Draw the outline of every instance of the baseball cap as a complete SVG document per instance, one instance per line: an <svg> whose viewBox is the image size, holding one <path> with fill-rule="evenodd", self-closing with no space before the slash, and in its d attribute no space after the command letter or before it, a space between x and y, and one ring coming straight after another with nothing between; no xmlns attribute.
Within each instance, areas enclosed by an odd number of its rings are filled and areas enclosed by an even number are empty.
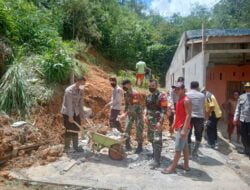
<svg viewBox="0 0 250 190"><path fill-rule="evenodd" d="M172 85L172 88L180 88L184 89L185 87L184 83L182 82L178 82L174 85Z"/></svg>
<svg viewBox="0 0 250 190"><path fill-rule="evenodd" d="M245 88L250 88L250 82L246 82L244 85Z"/></svg>

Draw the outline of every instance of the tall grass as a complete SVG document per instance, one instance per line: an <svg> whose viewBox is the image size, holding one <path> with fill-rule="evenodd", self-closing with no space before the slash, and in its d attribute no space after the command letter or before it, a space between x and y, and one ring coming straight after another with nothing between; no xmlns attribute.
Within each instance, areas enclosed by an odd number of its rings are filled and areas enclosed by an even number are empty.
<svg viewBox="0 0 250 190"><path fill-rule="evenodd" d="M16 63L12 64L14 65L11 65L0 81L0 110L2 110L6 112L7 113L17 112L19 115L24 116L28 111L31 104L31 102L28 94L27 93L27 85L25 80L24 71L21 65Z"/></svg>

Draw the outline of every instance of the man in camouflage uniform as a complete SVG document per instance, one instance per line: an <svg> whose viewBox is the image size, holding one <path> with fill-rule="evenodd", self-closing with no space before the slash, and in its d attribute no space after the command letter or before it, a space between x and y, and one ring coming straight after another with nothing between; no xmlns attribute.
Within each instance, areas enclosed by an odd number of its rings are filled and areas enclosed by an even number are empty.
<svg viewBox="0 0 250 190"><path fill-rule="evenodd" d="M138 146L135 152L136 153L138 154L142 152L143 138L143 124L144 126L143 117L143 107L140 101L140 95L136 90L132 88L131 81L129 80L124 80L122 83L123 90L125 91L124 95L125 103L125 111L123 115L119 118L123 118L127 116L125 131L128 135L129 136L127 140L126 141L126 149L130 151L132 148L131 149L130 139L131 131L133 123L135 122L136 128L136 137L138 144Z"/></svg>
<svg viewBox="0 0 250 190"><path fill-rule="evenodd" d="M160 163L162 147L162 126L164 118L164 111L165 113L162 103L162 98L165 98L161 95L163 95L157 88L158 85L156 80L150 80L149 87L150 94L146 97L146 108L144 118L145 122L148 126L148 138L150 143L151 141L153 148L153 157L154 161L152 165L151 169L156 169L154 168L160 167ZM166 104L166 99L165 102Z"/></svg>

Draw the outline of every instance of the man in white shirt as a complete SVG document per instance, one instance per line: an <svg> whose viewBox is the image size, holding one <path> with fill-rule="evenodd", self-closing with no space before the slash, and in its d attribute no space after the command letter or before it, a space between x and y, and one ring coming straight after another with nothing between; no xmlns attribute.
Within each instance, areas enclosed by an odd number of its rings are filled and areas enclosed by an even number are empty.
<svg viewBox="0 0 250 190"><path fill-rule="evenodd" d="M240 151L240 150L238 151L239 153L248 155L250 159L250 82L246 82L244 86L246 93L243 94L239 97L234 116L234 124L236 125L239 119L240 121L240 126L241 140L244 147L244 150Z"/></svg>
<svg viewBox="0 0 250 190"><path fill-rule="evenodd" d="M117 81L116 77L110 77L109 82L110 80L110 83L113 88L111 100L105 107L106 107L110 106L111 110L111 112L109 122L111 128L116 128L121 132L123 132L121 126L121 125L118 119L118 115L119 115L122 108L123 92L122 88L121 88L117 85Z"/></svg>
<svg viewBox="0 0 250 190"><path fill-rule="evenodd" d="M196 81L192 81L190 86L191 90L186 93L186 94L191 101L192 103L192 110L191 123L191 127L192 127L188 137L188 141L190 152L191 150L191 141L192 131L194 127L195 139L196 139L195 146L193 150L192 155L193 157L197 157L198 155L198 149L200 145L202 139L202 135L204 127L204 120L205 116L204 111L205 99L205 95L199 91L199 83Z"/></svg>

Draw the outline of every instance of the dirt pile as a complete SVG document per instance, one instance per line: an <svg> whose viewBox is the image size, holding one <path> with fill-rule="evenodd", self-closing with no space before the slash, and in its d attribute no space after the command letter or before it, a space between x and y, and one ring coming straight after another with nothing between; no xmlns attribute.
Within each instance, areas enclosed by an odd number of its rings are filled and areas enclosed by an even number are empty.
<svg viewBox="0 0 250 190"><path fill-rule="evenodd" d="M55 91L53 98L45 105L33 108L30 120L33 124L18 128L11 127L13 120L7 116L0 116L0 161L5 159L3 157L10 156L5 163L4 168L5 169L28 167L34 165L43 165L56 160L63 154L63 146L65 129L63 125L63 120L60 111L66 86L60 86ZM89 64L89 72L87 78L87 85L86 83L84 98L85 106L91 108L93 112L93 123L89 125L86 121L83 121L83 125L87 125L88 127L99 126L103 126L97 131L105 135L110 128L108 127L109 123L109 109L103 109L106 104L110 101L112 89L109 83L109 75L99 67ZM13 151L21 147L27 149L21 149L13 156ZM135 139L135 128L132 132L133 139ZM144 138L146 143L146 128L145 126ZM123 126L125 124L123 120Z"/></svg>
<svg viewBox="0 0 250 190"><path fill-rule="evenodd" d="M60 113L65 86L61 86L56 90L52 100L45 105L33 108L31 115L30 121L32 121L32 125L26 125L19 128L15 128L11 127L13 120L7 116L0 116L0 161L4 164L3 168L6 169L28 167L32 165L40 164L43 165L56 160L62 155L63 150L63 146L64 138L65 129L62 122L62 116ZM104 135L108 129L108 116L109 112L107 110L103 110L104 105L110 100L111 92L111 87L110 87L107 74L96 66L90 65L90 71L87 84L85 90L85 102L86 106L91 108L94 114L94 123L103 126L100 130ZM13 155L13 151L26 146L31 146L34 145L40 145L31 148L18 150L18 152Z"/></svg>
<svg viewBox="0 0 250 190"><path fill-rule="evenodd" d="M110 101L112 89L109 83L109 75L99 68L97 66L89 65L90 69L90 71L87 83L85 89L85 97L84 101L86 105L86 106L91 108L94 114L94 122L98 124L108 125L108 119L109 111L108 109L104 109L104 106Z"/></svg>
<svg viewBox="0 0 250 190"><path fill-rule="evenodd" d="M0 116L1 125L0 130L0 162L1 166L6 169L17 168L28 167L37 163L40 164L45 164L49 162L54 161L62 155L63 149L62 145L58 145L54 146L52 145L59 144L63 138L54 138L61 134L57 131L50 132L45 129L47 128L42 128L43 125L36 125L36 123L32 124L27 123L17 127L11 126L12 121L8 117L4 116ZM46 158L44 155L44 150L46 150ZM48 119L47 118L48 122L52 119ZM50 144L53 147L49 147Z"/></svg>

